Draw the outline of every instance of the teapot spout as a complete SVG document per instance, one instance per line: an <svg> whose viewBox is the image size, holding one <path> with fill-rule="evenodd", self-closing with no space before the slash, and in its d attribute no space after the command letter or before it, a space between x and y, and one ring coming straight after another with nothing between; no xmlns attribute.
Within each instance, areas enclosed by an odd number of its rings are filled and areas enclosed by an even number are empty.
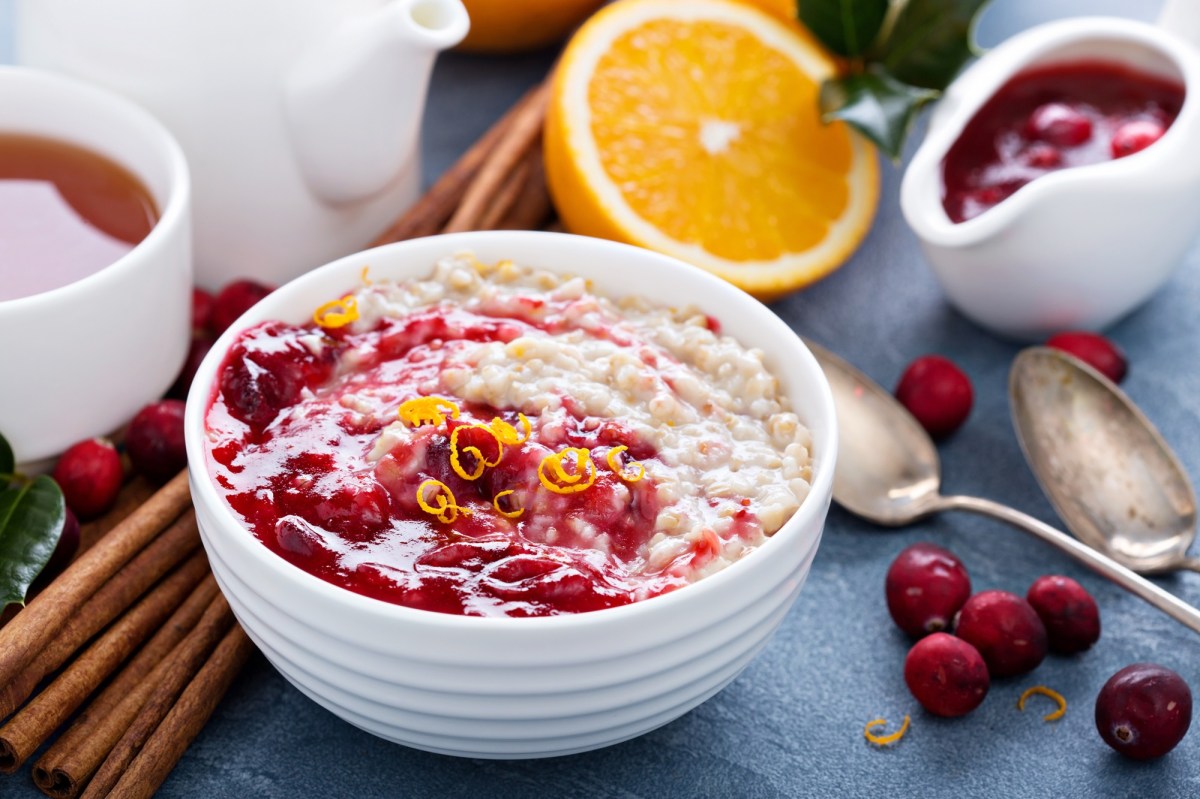
<svg viewBox="0 0 1200 799"><path fill-rule="evenodd" d="M309 190L332 206L358 202L383 190L407 169L415 168L416 150L430 72L437 53L464 39L470 22L460 0L392 0L370 14L350 20L303 53L286 73L283 87L284 113L293 150Z"/></svg>

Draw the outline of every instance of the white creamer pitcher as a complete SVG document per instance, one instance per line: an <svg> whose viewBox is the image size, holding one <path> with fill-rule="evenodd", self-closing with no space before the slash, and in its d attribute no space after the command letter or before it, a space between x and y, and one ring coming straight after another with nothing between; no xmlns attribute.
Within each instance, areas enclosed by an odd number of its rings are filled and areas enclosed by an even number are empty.
<svg viewBox="0 0 1200 799"><path fill-rule="evenodd" d="M1170 2L1158 26L1122 19L1094 17L1069 19L1038 26L1009 39L976 62L953 83L931 117L928 135L909 165L901 189L902 210L951 302L968 317L1003 336L1034 340L1064 329L1103 329L1148 299L1169 277L1200 232L1200 50L1200 0ZM949 148L982 105L1015 75L1034 65L1091 60L1115 62L1182 82L1186 95L1178 117L1159 141L1135 155L1103 163L1056 171L1038 178L977 217L955 224L943 210L941 165Z"/></svg>
<svg viewBox="0 0 1200 799"><path fill-rule="evenodd" d="M467 13L458 0L18 0L17 58L21 63L64 72L113 89L141 103L167 125L184 148L193 176L197 280L210 289L245 274L278 284L331 259L362 247L415 199L419 189L419 132L429 75L436 53L461 41L468 28Z"/></svg>

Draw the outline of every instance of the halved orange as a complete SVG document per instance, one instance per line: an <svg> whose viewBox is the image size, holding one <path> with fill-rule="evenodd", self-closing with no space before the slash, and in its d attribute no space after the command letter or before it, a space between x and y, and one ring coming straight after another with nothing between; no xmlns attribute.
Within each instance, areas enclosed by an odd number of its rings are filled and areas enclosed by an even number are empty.
<svg viewBox="0 0 1200 799"><path fill-rule="evenodd" d="M829 273L849 257L869 228L878 198L878 168L874 147L843 124L823 125L819 118L817 95L821 81L837 72L835 62L793 26L734 0L619 0L592 17L570 41L555 76L545 132L546 170L551 191L565 226L574 232L638 244L692 262L763 298L773 297L801 287Z"/></svg>

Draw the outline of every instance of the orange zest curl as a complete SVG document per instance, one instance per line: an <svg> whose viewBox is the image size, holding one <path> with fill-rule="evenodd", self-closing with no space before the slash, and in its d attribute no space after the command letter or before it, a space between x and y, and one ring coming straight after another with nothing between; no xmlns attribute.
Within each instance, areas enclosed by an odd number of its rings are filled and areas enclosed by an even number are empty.
<svg viewBox="0 0 1200 799"><path fill-rule="evenodd" d="M360 273L360 280L364 285L369 286L373 284L373 282L369 276L370 265L364 265Z"/></svg>
<svg viewBox="0 0 1200 799"><path fill-rule="evenodd" d="M887 723L885 719L879 718L873 720L867 723L864 729L864 737L871 743L877 746L886 746L897 742L905 735L909 728L910 724L910 716L906 714L900 727L897 731L886 735L876 735L873 731L875 728L886 727Z"/></svg>
<svg viewBox="0 0 1200 799"><path fill-rule="evenodd" d="M608 454L606 460L610 470L623 480L630 483L638 482L645 477L645 467L638 461L629 461L623 468L619 462L619 456L629 448L624 445L620 445L611 449ZM633 467L636 471L627 471Z"/></svg>
<svg viewBox="0 0 1200 799"><path fill-rule="evenodd" d="M560 451L543 458L538 467L538 477L543 486L555 493L566 494L581 492L594 484L597 474L596 467L590 456L590 449L575 447L567 447ZM565 471L563 464L572 454L575 458L574 472ZM548 469L551 474L547 475Z"/></svg>
<svg viewBox="0 0 1200 799"><path fill-rule="evenodd" d="M525 415L518 413L518 420L523 430L519 433L516 427L498 417L493 418L489 426L497 439L503 446L517 446L527 442L531 434L531 423Z"/></svg>
<svg viewBox="0 0 1200 799"><path fill-rule="evenodd" d="M317 308L313 315L314 323L323 328L330 329L341 328L355 321L359 318L356 298L352 295L347 295L339 299L325 303Z"/></svg>
<svg viewBox="0 0 1200 799"><path fill-rule="evenodd" d="M470 424L457 427L452 432L450 438L450 460L451 466L458 475L464 479L470 481L478 479L487 467L495 467L499 462L504 448L499 437L491 427L480 424ZM472 446L465 446L461 452L472 455L476 460L476 469L471 473L467 473L461 464L458 443L458 438L461 431L466 429L479 429L492 436L497 446L497 454L494 461L488 461L478 447Z"/></svg>
<svg viewBox="0 0 1200 799"><path fill-rule="evenodd" d="M457 404L447 399L436 396L416 398L406 401L399 406L398 414L400 419L412 427L416 427L426 424L432 424L439 425L445 422L446 414L456 420L459 416L460 410Z"/></svg>
<svg viewBox="0 0 1200 799"><path fill-rule="evenodd" d="M496 494L493 500L493 505L496 511L501 515L507 518L513 519L518 518L524 513L525 508L518 508L512 511L506 511L501 508L500 501L502 497L514 494L514 490L503 490Z"/></svg>
<svg viewBox="0 0 1200 799"><path fill-rule="evenodd" d="M452 523L460 512L465 516L471 515L471 509L458 506L450 488L440 481L433 479L427 479L418 486L416 493L416 497L418 504L422 510L434 516L443 523ZM432 505L426 497L426 488L432 486L434 489Z"/></svg>
<svg viewBox="0 0 1200 799"><path fill-rule="evenodd" d="M1061 694L1045 686L1038 685L1025 690L1018 700L1017 705L1019 710L1024 711L1026 702L1032 695L1040 695L1048 697L1058 704L1058 709L1044 716L1043 720L1047 722L1055 721L1063 717L1067 709L1067 701Z"/></svg>

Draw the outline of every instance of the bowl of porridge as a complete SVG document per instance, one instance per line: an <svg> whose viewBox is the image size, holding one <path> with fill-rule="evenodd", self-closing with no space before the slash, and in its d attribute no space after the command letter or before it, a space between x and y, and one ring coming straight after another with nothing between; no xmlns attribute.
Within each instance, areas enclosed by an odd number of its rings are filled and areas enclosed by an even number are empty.
<svg viewBox="0 0 1200 799"><path fill-rule="evenodd" d="M277 669L300 690L342 718L383 738L430 751L472 757L542 757L590 750L636 736L681 716L729 683L765 644L796 598L815 556L831 498L836 439L832 397L819 367L794 332L756 300L709 274L658 254L611 242L559 234L507 231L436 236L343 257L282 287L235 323L214 346L193 383L186 423L192 487L201 533L214 573L244 628Z"/></svg>

